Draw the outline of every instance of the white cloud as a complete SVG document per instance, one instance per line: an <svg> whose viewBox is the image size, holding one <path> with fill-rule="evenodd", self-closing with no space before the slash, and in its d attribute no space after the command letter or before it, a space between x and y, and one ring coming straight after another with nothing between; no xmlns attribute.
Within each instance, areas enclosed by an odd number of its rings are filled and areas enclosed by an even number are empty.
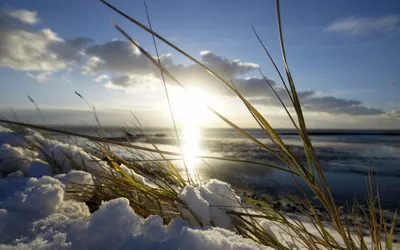
<svg viewBox="0 0 400 250"><path fill-rule="evenodd" d="M96 56L93 56L89 58L87 62L82 68L82 73L85 74L94 75L95 73L93 69L98 68L100 64L102 64L102 59Z"/></svg>
<svg viewBox="0 0 400 250"><path fill-rule="evenodd" d="M9 15L21 21L22 22L33 25L33 24L37 24L39 22L39 18L37 17L37 13L33 11L30 11L22 9L18 9L16 10L12 10L8 12L8 16Z"/></svg>
<svg viewBox="0 0 400 250"><path fill-rule="evenodd" d="M387 15L382 17L374 18L357 18L353 17L341 19L335 21L327 27L326 26L326 31L333 32L340 32L347 33L353 35L366 35L374 33L388 33L394 30L400 26L400 15Z"/></svg>
<svg viewBox="0 0 400 250"><path fill-rule="evenodd" d="M68 67L68 62L59 57L56 51L52 51L51 46L55 43L63 43L61 39L54 33L50 30L45 29L38 32L33 32L22 30L13 30L3 33L0 46L0 66L8 67L13 69L29 71L55 71L65 69Z"/></svg>
<svg viewBox="0 0 400 250"><path fill-rule="evenodd" d="M82 48L77 47L78 43L74 40L65 40L59 37L55 32L50 29L35 30L30 27L20 26L15 17L27 23L34 24L38 19L34 12L19 10L17 11L12 11L6 14L0 12L0 66L23 71L31 71L31 77L44 80L51 73L40 74L44 72L54 72L67 69L73 64L81 59L82 55ZM79 44L83 47L83 42Z"/></svg>
<svg viewBox="0 0 400 250"><path fill-rule="evenodd" d="M101 82L102 81L110 78L108 75L104 74L103 74L99 76L94 79L96 83L97 82Z"/></svg>
<svg viewBox="0 0 400 250"><path fill-rule="evenodd" d="M392 110L386 113L387 116L396 118L400 118L400 109L396 110Z"/></svg>
<svg viewBox="0 0 400 250"><path fill-rule="evenodd" d="M46 72L37 73L37 74L32 73L28 73L27 75L32 78L38 81L39 82L44 82L48 80L49 80L52 75L52 72L48 71L44 71Z"/></svg>

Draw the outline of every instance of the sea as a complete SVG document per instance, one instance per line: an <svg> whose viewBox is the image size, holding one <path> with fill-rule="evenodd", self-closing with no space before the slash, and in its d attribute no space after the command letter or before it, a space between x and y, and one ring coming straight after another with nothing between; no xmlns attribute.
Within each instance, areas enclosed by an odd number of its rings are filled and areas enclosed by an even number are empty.
<svg viewBox="0 0 400 250"><path fill-rule="evenodd" d="M180 146L177 141L176 133L173 129L149 128L144 131L135 128L103 127L101 132L98 128L88 127L64 127L60 128L89 135L101 135L109 139L152 148L152 143L158 144L160 149L170 152L184 153L184 162L181 157L164 155L180 168L181 173L185 176L184 165L188 168L191 175L204 182L211 178L219 179L230 183L235 187L253 191L259 194L266 194L273 197L284 197L290 195L300 195L296 182L292 175L284 171L257 164L244 163L243 160L257 162L287 168L283 163L272 154L233 129L227 128L204 128L188 127L179 129L178 134ZM392 210L400 208L400 130L383 131L379 130L316 130L309 130L311 141L332 191L333 196L338 204L352 204L355 198L360 204L365 204L370 181L374 190L379 192L382 207ZM286 129L277 129L283 140L306 167L306 159L301 139L294 130ZM246 129L248 133L270 147L274 146L261 129ZM142 159L144 154L139 157L135 157L135 153L120 147L114 147L115 152L126 158ZM89 143L84 139L72 139L68 137L52 134L55 139L82 144ZM197 156L207 156L239 159L243 162L235 162L216 159L201 158ZM306 185L297 179L311 200L314 195L307 190ZM152 154L153 159L162 158Z"/></svg>

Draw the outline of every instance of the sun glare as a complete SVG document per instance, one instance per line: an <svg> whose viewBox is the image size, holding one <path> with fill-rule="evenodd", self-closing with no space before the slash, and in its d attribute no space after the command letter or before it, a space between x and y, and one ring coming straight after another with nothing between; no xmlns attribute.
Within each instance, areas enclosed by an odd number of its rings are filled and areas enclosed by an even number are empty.
<svg viewBox="0 0 400 250"><path fill-rule="evenodd" d="M205 105L205 95L199 90L195 90L187 91L179 89L180 90L176 90L172 93L172 97L171 104L172 102L172 107L176 120L179 125L185 127L190 126L194 126L198 127L202 123L208 120L212 117L211 113Z"/></svg>
<svg viewBox="0 0 400 250"><path fill-rule="evenodd" d="M181 143L182 141L182 152L185 156L184 157L185 164L188 170L191 179L197 179L195 178L196 172L196 166L198 165L199 161L199 159L195 155L199 155L201 151L199 146L200 142L200 132L199 128L195 127L185 127L182 132L183 137Z"/></svg>
<svg viewBox="0 0 400 250"><path fill-rule="evenodd" d="M211 114L204 104L204 97L199 90L186 91L182 90L174 90L172 97L172 108L177 122L181 132L181 140L182 152L185 156L183 158L191 179L195 180L196 172L196 167L199 163L199 160L196 156L201 154L200 145L200 130L201 122L203 125L205 120L210 120Z"/></svg>

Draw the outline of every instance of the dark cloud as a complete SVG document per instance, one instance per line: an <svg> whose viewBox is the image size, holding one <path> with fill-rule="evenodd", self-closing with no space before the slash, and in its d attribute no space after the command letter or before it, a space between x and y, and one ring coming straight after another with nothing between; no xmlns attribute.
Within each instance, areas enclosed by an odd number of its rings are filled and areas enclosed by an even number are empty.
<svg viewBox="0 0 400 250"><path fill-rule="evenodd" d="M110 77L112 78L104 85L108 88L117 89L123 89L131 91L134 90L147 90L156 88L156 85L160 86L160 82L158 78L157 78L152 75L125 75L123 76Z"/></svg>
<svg viewBox="0 0 400 250"><path fill-rule="evenodd" d="M362 115L381 115L386 113L379 109L365 107L361 101L355 100L346 100L330 96L319 96L313 91L305 91L303 92L299 91L298 94L300 102L302 106L304 111L321 112L335 114ZM280 107L281 104L276 96L272 93L267 96L251 99L251 103L259 105ZM277 87L275 89L277 93L281 98L287 107L291 107L290 101L288 96L283 88Z"/></svg>
<svg viewBox="0 0 400 250"><path fill-rule="evenodd" d="M312 97L305 100L302 104L306 110L324 112L329 113L333 113L355 115L378 115L386 113L381 110L373 108L368 108L363 106L361 101L353 100L346 100L329 96L323 97Z"/></svg>
<svg viewBox="0 0 400 250"><path fill-rule="evenodd" d="M148 74L154 72L155 68L144 55L141 54L140 51L129 42L114 40L101 45L94 45L87 48L84 52L90 57L88 63L83 68L83 73L92 74L104 72L108 72L128 75L133 74Z"/></svg>
<svg viewBox="0 0 400 250"><path fill-rule="evenodd" d="M203 51L199 53L201 57L203 62L208 66L217 72L223 75L232 76L242 75L252 71L258 68L258 64L247 62L240 62L242 61L236 59L231 61L225 58L223 58L209 51Z"/></svg>
<svg viewBox="0 0 400 250"><path fill-rule="evenodd" d="M70 46L74 48L75 48L79 49L84 48L91 43L93 43L93 40L89 38L83 37L76 37L78 38L70 39L66 39L65 42Z"/></svg>
<svg viewBox="0 0 400 250"><path fill-rule="evenodd" d="M265 80L261 78L253 77L239 78L238 76L248 73L259 67L253 63L244 63L237 60L229 60L216 55L209 51L200 53L203 62L212 69L219 72L228 82L231 80L237 89L254 104L267 106L280 107L281 104ZM111 47L115 49L106 49L107 53L96 53L96 55L103 55L102 62L106 57L108 64L103 67L110 72L126 73L126 69L122 68L128 65L139 65L135 68L130 70L131 74L112 78L107 85L120 88L134 88L152 83L149 75L159 77L159 71L153 67L148 67L147 63L142 62L146 58L142 58L134 53L126 53L127 48L125 43L119 41L118 45L126 47L117 53L124 51L125 59L121 59L122 53L117 58L125 62L123 66L111 65L111 63L115 61L104 55L116 50L117 42ZM234 96L233 92L229 90L226 86L199 66L195 64L187 66L180 65L174 63L170 54L160 57L163 66L167 69L188 88L196 88L201 89L207 93L211 93L217 95ZM305 111L322 112L336 114L363 115L377 115L384 114L384 111L377 109L364 107L362 102L355 100L347 100L330 96L320 96L314 91L300 91L297 93ZM290 100L285 90L272 80L268 80L284 103L290 107ZM141 71L141 67L146 67L145 71ZM94 48L105 48L102 45Z"/></svg>

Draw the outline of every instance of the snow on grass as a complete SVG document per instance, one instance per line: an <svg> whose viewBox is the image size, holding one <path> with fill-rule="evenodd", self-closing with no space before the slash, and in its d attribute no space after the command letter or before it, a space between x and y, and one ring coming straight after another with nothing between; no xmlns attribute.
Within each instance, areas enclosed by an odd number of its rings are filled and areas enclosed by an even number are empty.
<svg viewBox="0 0 400 250"><path fill-rule="evenodd" d="M36 152L20 147L12 146L9 144L2 144L0 147L0 177L5 176L16 171L21 171L24 175L28 175L28 171L29 167L33 160L38 155Z"/></svg>
<svg viewBox="0 0 400 250"><path fill-rule="evenodd" d="M239 197L235 193L228 183L213 179L208 182L208 183L197 188L187 185L179 195L178 197L185 202L190 210L196 214L202 225L212 225L223 228L232 230L234 229L229 215L225 212L226 210L243 211ZM183 209L184 217L189 220L193 224L197 224L196 218L188 211Z"/></svg>
<svg viewBox="0 0 400 250"><path fill-rule="evenodd" d="M15 132L10 129L0 126L0 145L5 143L9 144L13 146L17 146L24 147L27 145L24 139L19 133Z"/></svg>
<svg viewBox="0 0 400 250"><path fill-rule="evenodd" d="M103 203L97 211L91 214L85 202L67 199L66 192L78 184L90 187L94 185L91 171L110 171L106 164L78 147L45 138L40 134L32 130L25 130L25 137L8 129L0 128L0 172L2 179L0 179L0 249L160 249L262 249L262 246L231 231L215 227L207 227L201 228L181 219L177 219L165 226L160 216L151 216L145 219L136 214L130 207L128 199L120 198ZM223 203L223 195L235 201L236 197L227 183L213 181L199 188L187 186L179 195L197 215L205 225L210 225L210 220L226 228L230 227L230 220L224 212L211 206L213 203L229 205L232 201ZM147 185L151 185L147 179L121 164L122 169L140 183ZM212 194L217 190L222 194ZM81 169L87 172L73 170Z"/></svg>

